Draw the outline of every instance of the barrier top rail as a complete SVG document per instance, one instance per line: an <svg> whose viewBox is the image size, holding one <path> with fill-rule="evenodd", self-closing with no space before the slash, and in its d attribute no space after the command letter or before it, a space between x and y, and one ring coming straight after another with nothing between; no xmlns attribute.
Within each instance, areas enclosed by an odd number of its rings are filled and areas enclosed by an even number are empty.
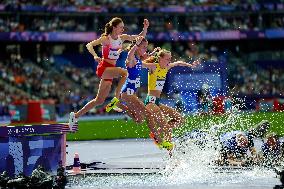
<svg viewBox="0 0 284 189"><path fill-rule="evenodd" d="M33 125L15 126L1 126L0 129L0 137L11 137L11 136L15 137L32 135L47 134L55 134L57 133L64 134L68 132L75 132L78 131L78 124L75 124L72 129L72 131L69 128L68 124L66 123L56 123L54 124L37 124Z"/></svg>

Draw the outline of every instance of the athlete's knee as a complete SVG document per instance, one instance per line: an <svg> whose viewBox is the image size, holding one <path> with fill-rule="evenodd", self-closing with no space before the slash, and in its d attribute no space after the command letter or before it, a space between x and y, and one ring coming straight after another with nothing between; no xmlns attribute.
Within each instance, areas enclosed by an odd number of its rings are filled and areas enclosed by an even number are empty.
<svg viewBox="0 0 284 189"><path fill-rule="evenodd" d="M126 72L127 73L123 73L122 72L121 77L126 78L128 77L128 73Z"/></svg>
<svg viewBox="0 0 284 189"><path fill-rule="evenodd" d="M145 121L144 118L140 117L137 117L136 119L136 123L141 124Z"/></svg>
<svg viewBox="0 0 284 189"><path fill-rule="evenodd" d="M159 119L160 120L158 115L154 113L151 111L147 110L145 113L145 119L147 119L149 121L154 121Z"/></svg>
<svg viewBox="0 0 284 189"><path fill-rule="evenodd" d="M144 112L145 116L149 117L150 116L152 115L152 111L146 108L145 107Z"/></svg>
<svg viewBox="0 0 284 189"><path fill-rule="evenodd" d="M121 77L128 77L128 71L124 69L120 69L120 73Z"/></svg>
<svg viewBox="0 0 284 189"><path fill-rule="evenodd" d="M145 116L142 114L144 113L138 110L136 111L134 111L134 112L136 119L136 123L139 123L140 124L144 122L145 120Z"/></svg>
<svg viewBox="0 0 284 189"><path fill-rule="evenodd" d="M147 108L147 111L152 112L150 113L156 115L157 114L161 114L162 112L160 108L156 105L154 104L151 108Z"/></svg>
<svg viewBox="0 0 284 189"><path fill-rule="evenodd" d="M184 124L185 122L185 118L180 114L174 114L173 118L174 116L174 121L180 124Z"/></svg>

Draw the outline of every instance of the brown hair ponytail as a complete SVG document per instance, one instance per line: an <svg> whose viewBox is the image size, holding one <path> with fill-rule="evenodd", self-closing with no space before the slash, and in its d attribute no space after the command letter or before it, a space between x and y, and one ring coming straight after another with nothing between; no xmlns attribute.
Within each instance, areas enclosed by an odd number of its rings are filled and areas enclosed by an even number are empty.
<svg viewBox="0 0 284 189"><path fill-rule="evenodd" d="M113 27L115 27L121 23L123 22L121 18L115 17L116 18L112 18L105 26L104 33L100 36L106 36L112 33L113 29Z"/></svg>

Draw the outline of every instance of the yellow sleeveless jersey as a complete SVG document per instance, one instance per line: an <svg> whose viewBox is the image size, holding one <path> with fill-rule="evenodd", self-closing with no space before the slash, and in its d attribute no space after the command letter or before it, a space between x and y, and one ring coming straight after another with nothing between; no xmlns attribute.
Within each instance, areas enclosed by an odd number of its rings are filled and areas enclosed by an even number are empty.
<svg viewBox="0 0 284 189"><path fill-rule="evenodd" d="M167 72L168 72L168 68L161 68L159 64L157 62L155 71L152 73L148 72L148 90L158 90L162 91L166 78Z"/></svg>

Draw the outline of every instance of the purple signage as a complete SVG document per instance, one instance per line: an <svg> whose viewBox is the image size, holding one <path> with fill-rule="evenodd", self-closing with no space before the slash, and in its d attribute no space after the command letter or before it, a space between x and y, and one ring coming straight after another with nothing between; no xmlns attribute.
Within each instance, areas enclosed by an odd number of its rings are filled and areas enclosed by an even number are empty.
<svg viewBox="0 0 284 189"><path fill-rule="evenodd" d="M244 39L279 38L284 38L284 29L268 29L263 31L243 30L214 31L200 32L167 32L147 33L147 40L160 41L190 41L194 40L197 41L220 40L239 40ZM49 41L53 42L57 41L64 42L88 42L93 40L99 37L99 34L95 32L9 32L0 32L0 41Z"/></svg>
<svg viewBox="0 0 284 189"><path fill-rule="evenodd" d="M191 12L208 12L212 11L225 12L238 11L240 10L245 11L274 10L283 10L283 3L269 3L265 2L263 3L248 3L233 5L194 5L188 6L170 5L156 8L154 12L178 12L182 13ZM0 4L0 10L12 10L29 11L44 12L42 11L55 12L93 12L98 13L111 12L111 10L106 6L95 5L91 6L77 5L78 6L70 5L65 6L51 5L41 5L19 4L21 5L9 3L7 5L3 4ZM123 12L128 12L130 9L130 12L140 12L141 9L121 5L117 7ZM153 12L153 7L146 7L142 9L145 12Z"/></svg>
<svg viewBox="0 0 284 189"><path fill-rule="evenodd" d="M48 33L48 40L46 41L67 41L82 42L86 42L91 41L97 38L97 33L93 32L51 32L53 33Z"/></svg>
<svg viewBox="0 0 284 189"><path fill-rule="evenodd" d="M240 31L238 30L231 30L229 31L215 31L205 32L201 32L201 40L236 40L240 39Z"/></svg>

